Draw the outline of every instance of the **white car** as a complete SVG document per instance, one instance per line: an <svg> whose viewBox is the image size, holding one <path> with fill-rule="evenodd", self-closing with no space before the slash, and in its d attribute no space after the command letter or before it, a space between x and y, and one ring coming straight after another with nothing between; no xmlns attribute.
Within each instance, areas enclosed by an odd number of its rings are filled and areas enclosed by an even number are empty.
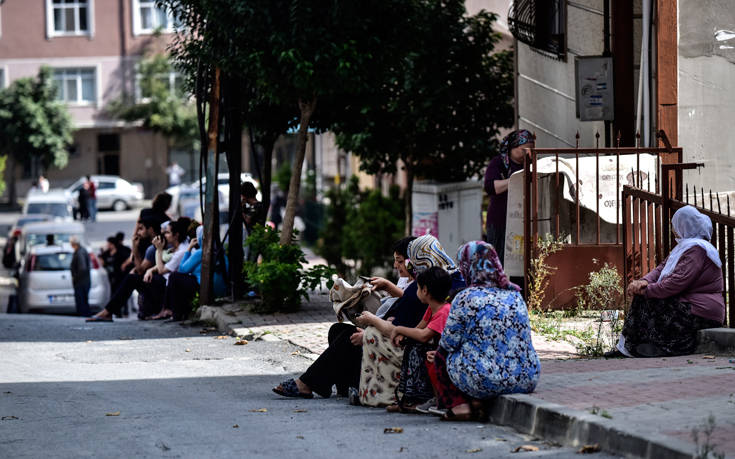
<svg viewBox="0 0 735 459"><path fill-rule="evenodd" d="M55 243L60 244L69 242L72 236L78 237L84 246L86 241L85 230L83 223L70 221L72 222L42 222L26 224L21 230L20 236L16 244L16 259L20 261L24 258L28 250L33 247L39 245L45 245L47 241L47 235L53 234Z"/></svg>
<svg viewBox="0 0 735 459"><path fill-rule="evenodd" d="M172 196L172 204L167 213L177 216L185 216L186 208L193 209L193 201L194 197L198 202L200 187L200 179L189 185L177 185L164 190ZM219 195L219 209L229 209L229 173L219 173L217 178ZM241 182L249 182L253 184L258 191L256 197L259 201L263 200L258 181L254 179L250 173L241 173ZM206 184L206 177L201 182L201 191L204 192ZM180 201L184 201L183 205L180 205Z"/></svg>
<svg viewBox="0 0 735 459"><path fill-rule="evenodd" d="M19 273L18 296L19 312L26 313L32 310L38 310L58 312L75 312L76 309L70 269L74 249L67 243L59 245L47 246L37 246L30 248L21 265ZM92 311L102 309L110 299L110 286L107 272L101 265L91 250L89 253L91 265L90 275L91 279L91 287L89 293L89 304Z"/></svg>
<svg viewBox="0 0 735 459"><path fill-rule="evenodd" d="M45 192L38 190L33 190L28 193L22 212L24 215L41 214L49 215L55 220L62 220L69 221L73 220L73 214L71 201L65 190L58 189Z"/></svg>
<svg viewBox="0 0 735 459"><path fill-rule="evenodd" d="M97 209L111 209L117 212L123 211L127 209L140 206L143 198L143 190L141 184L133 184L117 176L105 175L93 175L89 178L95 183L96 189ZM82 177L66 189L72 200L76 210L78 207L78 197L79 191L86 181L86 177Z"/></svg>

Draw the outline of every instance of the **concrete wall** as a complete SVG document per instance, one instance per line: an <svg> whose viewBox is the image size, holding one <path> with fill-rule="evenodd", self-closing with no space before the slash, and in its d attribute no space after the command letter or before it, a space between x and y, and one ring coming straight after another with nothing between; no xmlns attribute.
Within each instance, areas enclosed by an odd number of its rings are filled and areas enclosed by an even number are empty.
<svg viewBox="0 0 735 459"><path fill-rule="evenodd" d="M518 100L518 126L534 132L537 137L537 147L573 147L575 143L575 135L578 130L581 136L580 146L594 146L594 134L598 131L604 136L604 122L580 122L576 117L574 71L574 56L600 55L603 51L603 0L580 0L567 3L567 61L554 60L539 53L523 43L518 42L518 73L517 78Z"/></svg>
<svg viewBox="0 0 735 459"><path fill-rule="evenodd" d="M735 31L735 9L731 0L679 0L679 103L678 108L679 144L683 148L685 161L705 162L705 168L698 173L687 174L687 180L692 184L716 191L735 191L735 162L732 158L735 148L735 137L732 127L735 116L735 36L728 39L728 33L715 34L720 30Z"/></svg>

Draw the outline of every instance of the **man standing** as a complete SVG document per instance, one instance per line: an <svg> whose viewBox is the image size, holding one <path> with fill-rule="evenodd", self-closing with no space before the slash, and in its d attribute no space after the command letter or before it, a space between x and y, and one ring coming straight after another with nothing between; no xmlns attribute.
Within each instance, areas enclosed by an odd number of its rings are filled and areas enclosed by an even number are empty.
<svg viewBox="0 0 735 459"><path fill-rule="evenodd" d="M91 284L90 273L90 261L88 253L80 244L79 239L75 236L70 237L70 243L74 251L70 267L74 291L76 310L78 315L87 317L91 316L88 301L89 292Z"/></svg>
<svg viewBox="0 0 735 459"><path fill-rule="evenodd" d="M96 191L96 186L89 175L87 175L86 178L88 185L87 192L88 190L88 197L87 201L89 217L92 222L96 221L97 210Z"/></svg>
<svg viewBox="0 0 735 459"><path fill-rule="evenodd" d="M180 166L179 166L177 162L173 162L169 167L167 167L166 171L169 177L169 186L176 186L181 184L181 180L184 174L185 174L185 170Z"/></svg>

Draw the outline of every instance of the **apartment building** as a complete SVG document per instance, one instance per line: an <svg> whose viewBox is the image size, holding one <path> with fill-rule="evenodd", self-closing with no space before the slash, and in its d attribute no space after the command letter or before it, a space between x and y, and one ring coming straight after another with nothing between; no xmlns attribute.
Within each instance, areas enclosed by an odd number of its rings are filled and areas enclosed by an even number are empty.
<svg viewBox="0 0 735 459"><path fill-rule="evenodd" d="M75 128L68 166L61 170L42 171L36 163L7 173L16 173L18 195L23 195L35 177L43 171L54 186L63 186L86 174L114 174L131 181L143 183L148 196L167 187L165 169L170 162L176 161L191 174L198 168L198 157L190 151L169 151L166 138L135 125L113 119L105 114L105 105L125 94L136 95L136 65L146 49L163 51L171 39L174 26L172 18L156 6L154 0L10 0L0 5L0 86L5 87L18 78L36 75L42 65L52 67L59 89L57 97L67 103ZM173 86L178 82L178 76L172 73L168 79Z"/></svg>

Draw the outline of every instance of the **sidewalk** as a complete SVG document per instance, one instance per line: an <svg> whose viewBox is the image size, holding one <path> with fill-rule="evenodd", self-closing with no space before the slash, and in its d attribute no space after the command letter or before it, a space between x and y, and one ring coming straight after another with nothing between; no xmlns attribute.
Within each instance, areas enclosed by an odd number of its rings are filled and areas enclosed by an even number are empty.
<svg viewBox="0 0 735 459"><path fill-rule="evenodd" d="M703 430L710 414L715 418L714 430L707 443L730 457L735 457L735 356L720 356L701 354L684 357L648 359L581 360L571 344L549 341L534 333L534 346L543 362L541 380L534 394L503 396L493 405L491 419L494 423L509 425L521 431L566 445L577 446L596 443L606 451L637 457L654 458L692 458L696 449L692 436L693 429ZM201 308L201 319L216 323L219 330L247 339L286 340L302 348L301 355L313 360L326 348L328 329L336 320L326 292L312 296L299 312L288 314L259 315L248 312L247 303ZM700 445L705 443L704 435L700 433Z"/></svg>

